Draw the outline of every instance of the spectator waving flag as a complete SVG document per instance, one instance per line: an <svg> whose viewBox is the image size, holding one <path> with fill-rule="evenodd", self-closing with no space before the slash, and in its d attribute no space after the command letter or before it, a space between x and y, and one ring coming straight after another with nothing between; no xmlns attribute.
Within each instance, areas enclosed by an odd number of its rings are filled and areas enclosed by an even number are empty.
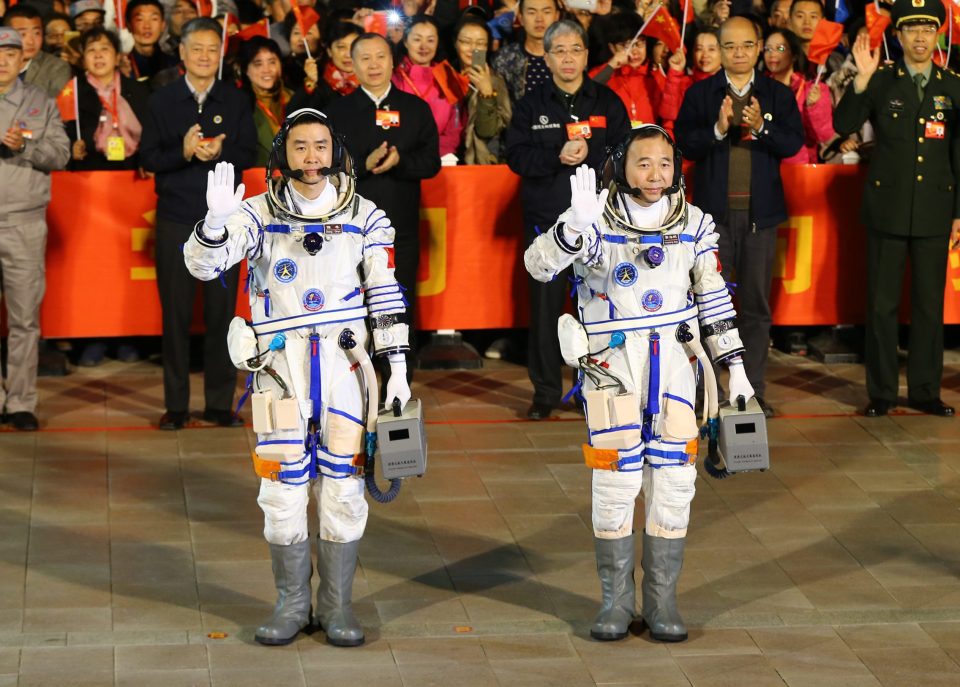
<svg viewBox="0 0 960 687"><path fill-rule="evenodd" d="M291 8L294 14L302 36L305 39L308 32L314 25L318 24L320 20L320 15L311 7L307 6L301 7L295 1Z"/></svg>
<svg viewBox="0 0 960 687"><path fill-rule="evenodd" d="M838 45L843 35L843 24L822 19L817 25L809 45L807 57L809 61L823 67L828 57Z"/></svg>
<svg viewBox="0 0 960 687"><path fill-rule="evenodd" d="M865 13L866 25L870 40L870 49L875 50L883 43L884 35L887 28L891 23L891 18L887 15L881 14L875 4L870 3L865 6Z"/></svg>
<svg viewBox="0 0 960 687"><path fill-rule="evenodd" d="M659 6L656 11L652 14L641 29L640 33L657 39L663 41L667 48L672 53L680 49L682 43L680 29L675 19L672 17L664 6Z"/></svg>

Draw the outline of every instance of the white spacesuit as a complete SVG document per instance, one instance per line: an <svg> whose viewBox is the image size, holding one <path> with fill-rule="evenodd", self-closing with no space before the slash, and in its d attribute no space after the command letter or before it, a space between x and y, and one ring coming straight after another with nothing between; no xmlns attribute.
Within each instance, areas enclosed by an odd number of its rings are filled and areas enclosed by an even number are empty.
<svg viewBox="0 0 960 687"><path fill-rule="evenodd" d="M289 114L277 137L271 162L285 175L268 182L268 192L241 202L243 186L234 194L232 165L220 163L208 182L208 214L183 248L188 271L201 280L211 280L241 260L247 260L252 324L236 318L231 325L228 342L231 358L238 367L249 370L257 445L252 458L261 483L258 501L265 515L264 536L270 545L278 597L274 616L256 631L256 640L264 644L288 644L309 622L312 571L307 519L308 490L312 484L319 511L317 620L333 645L354 647L364 641L363 631L351 610L352 582L368 511L364 496L363 459L365 397L362 379L346 351L353 344L365 348L369 321L377 354L390 356L391 372L386 398L410 399L403 353L408 350L408 325L403 321L406 301L393 273L394 230L384 212L355 193L348 155L322 112L306 109ZM332 145L333 169L312 151L288 162L285 144L292 129L299 139L322 135ZM304 165L324 190L312 199L300 192Z"/></svg>
<svg viewBox="0 0 960 687"><path fill-rule="evenodd" d="M701 361L707 362L700 341L701 332L712 361L728 363L731 373L731 394L753 396L739 357L743 350L735 324L731 298L721 274L713 219L684 201L679 158L667 131L650 124L633 130L613 151L604 169L603 191L597 196L594 172L583 165L572 178L572 205L550 230L539 236L524 253L527 270L537 280L548 281L572 264L579 322L567 314L557 324L565 362L579 369L590 439L584 450L587 465L592 467L592 515L603 604L590 632L599 640L624 639L635 614L633 518L635 500L643 487L646 514L643 550L643 618L655 639L682 642L688 635L676 608L676 591L694 488L699 427L695 410L696 378L691 356L699 351ZM660 145L658 156L640 147Z"/></svg>

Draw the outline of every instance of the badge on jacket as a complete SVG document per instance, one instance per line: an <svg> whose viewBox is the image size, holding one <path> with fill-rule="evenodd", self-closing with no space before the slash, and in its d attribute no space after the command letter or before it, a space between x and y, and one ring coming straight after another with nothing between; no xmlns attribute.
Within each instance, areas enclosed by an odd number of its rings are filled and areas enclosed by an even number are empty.
<svg viewBox="0 0 960 687"><path fill-rule="evenodd" d="M375 111L375 122L377 126L385 130L394 127L400 127L400 115L399 111L389 110L378 110Z"/></svg>
<svg viewBox="0 0 960 687"><path fill-rule="evenodd" d="M566 128L568 140L583 139L587 139L591 138L592 134L591 126L589 122L581 122L571 122L566 124Z"/></svg>

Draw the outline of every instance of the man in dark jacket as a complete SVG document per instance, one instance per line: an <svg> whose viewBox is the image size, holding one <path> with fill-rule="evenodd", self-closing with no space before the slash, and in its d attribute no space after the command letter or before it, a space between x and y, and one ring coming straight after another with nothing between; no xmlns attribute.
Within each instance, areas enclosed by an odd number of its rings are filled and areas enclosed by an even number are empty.
<svg viewBox="0 0 960 687"><path fill-rule="evenodd" d="M842 135L858 130L869 117L876 131L876 144L862 200L862 219L867 228L866 386L870 401L863 413L869 417L883 416L897 404L899 385L898 344L898 315L904 269L908 255L911 265L911 287L909 353L907 366L908 406L930 414L951 417L955 409L940 400L940 387L943 368L943 313L948 244L955 249L960 243L960 194L957 183L960 172L960 77L932 63L938 28L946 17L940 0L897 0L892 15L905 55L895 64L880 66L880 50L871 51L867 40L858 40L853 49L858 75L838 105L834 117L835 129Z"/></svg>
<svg viewBox="0 0 960 687"><path fill-rule="evenodd" d="M621 100L613 91L586 78L584 72L587 62L587 35L579 24L564 19L550 26L544 37L547 64L552 76L552 83L528 93L517 104L507 135L507 158L510 168L522 177L521 194L524 216L524 249L533 242L537 234L550 228L570 205L571 194L570 179L576 166L585 163L599 173L606 156L606 149L622 139L630 129L629 117ZM568 269L551 282L542 283L529 278L530 300L530 320L528 354L528 372L534 387L533 402L526 414L531 419L545 419L560 402L562 393L562 358L557 337L557 320L562 313L570 286Z"/></svg>
<svg viewBox="0 0 960 687"><path fill-rule="evenodd" d="M351 94L333 101L327 111L338 132L344 135L346 146L354 162L357 179L357 191L384 211L395 228L395 273L397 280L406 291L407 313L411 330L414 326L415 291L420 249L419 238L420 181L436 176L440 172L439 139L435 121L426 102L415 96L392 88L390 81L393 71L392 53L388 42L377 34L363 34L350 46L354 69L361 86Z"/></svg>
<svg viewBox="0 0 960 687"><path fill-rule="evenodd" d="M689 87L675 124L676 139L684 157L697 163L694 174L694 203L713 216L719 237L719 251L724 278L737 284L739 331L747 352L743 355L747 376L767 417L772 417L773 409L764 401L765 384L764 380L771 322L769 296L776 245L776 226L788 218L780 171L781 160L796 153L804 143L804 128L791 89L754 70L764 43L757 27L745 17L733 17L722 24L720 31L722 71Z"/></svg>
<svg viewBox="0 0 960 687"><path fill-rule="evenodd" d="M187 74L151 95L140 147L140 162L146 170L156 172L157 211L156 244L157 277L163 317L162 349L163 353L165 412L160 421L160 429L182 429L189 415L189 333L196 283L183 264L182 247L197 223L206 213L205 191L207 175L219 160L230 162L240 171L252 165L256 144L256 134L249 97L229 83L215 80L220 58L221 28L210 18L197 18L184 26L180 54ZM205 419L227 427L238 423L231 410L237 374L227 352L227 330L236 307L238 268L223 273L221 280L204 284L205 357L204 361Z"/></svg>

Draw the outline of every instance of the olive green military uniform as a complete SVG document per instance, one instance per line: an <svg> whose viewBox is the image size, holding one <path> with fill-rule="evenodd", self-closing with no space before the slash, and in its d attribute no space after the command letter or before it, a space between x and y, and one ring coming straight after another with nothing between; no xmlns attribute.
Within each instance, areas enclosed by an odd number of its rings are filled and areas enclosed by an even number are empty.
<svg viewBox="0 0 960 687"><path fill-rule="evenodd" d="M834 112L834 128L841 135L853 133L869 118L875 128L877 141L865 187L861 216L867 228L867 265L868 269L866 367L869 398L896 404L898 388L898 312L906 257L911 261L911 323L907 377L909 401L924 402L939 398L943 361L943 306L949 236L953 219L960 217L960 195L957 191L960 172L960 77L933 64L920 101L914 80L902 60L896 64L879 67L863 93L856 93L851 85Z"/></svg>

